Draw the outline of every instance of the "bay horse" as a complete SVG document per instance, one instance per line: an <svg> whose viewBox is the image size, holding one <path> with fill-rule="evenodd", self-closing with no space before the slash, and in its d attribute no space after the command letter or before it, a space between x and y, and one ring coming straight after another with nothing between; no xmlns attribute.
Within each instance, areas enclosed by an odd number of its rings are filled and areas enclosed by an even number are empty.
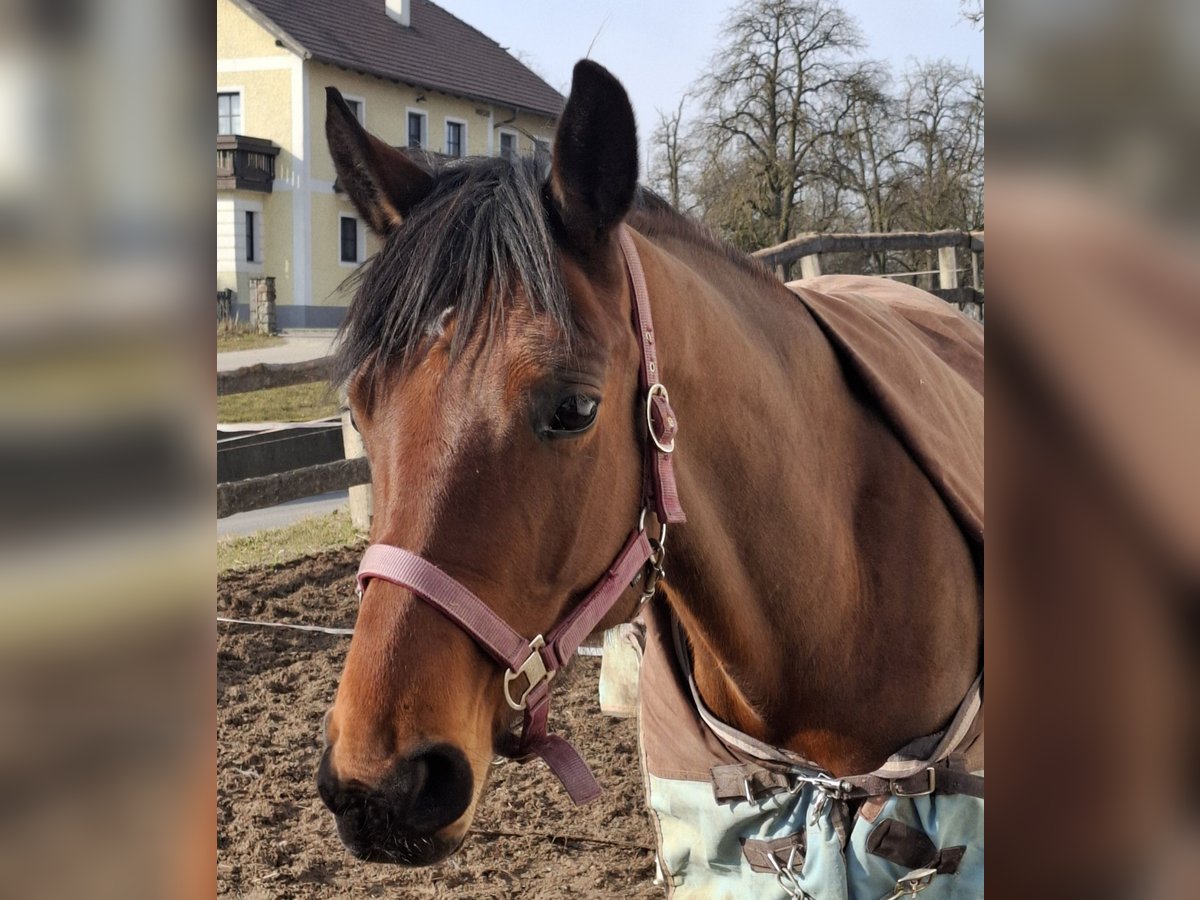
<svg viewBox="0 0 1200 900"><path fill-rule="evenodd" d="M686 524L671 526L669 571L650 601L671 611L690 649L695 688L710 713L757 741L803 756L835 777L871 771L910 740L945 728L982 668L982 566L945 503L851 378L812 313L771 273L639 188L635 118L621 83L595 62L579 62L549 159L439 161L389 145L364 131L335 90L328 90L327 136L342 187L384 244L364 269L341 335L340 372L371 463L374 505L371 543L398 549L476 598L523 639L549 634L604 578L645 510L645 467L656 421L646 417L645 339L635 325L629 254L639 259L653 316L653 344L679 428L671 463ZM402 578L368 580L335 702L326 716L318 788L348 848L362 859L426 866L454 853L466 836L496 753L512 753L511 676L469 628ZM596 630L627 622L639 609L646 584L617 589Z"/></svg>

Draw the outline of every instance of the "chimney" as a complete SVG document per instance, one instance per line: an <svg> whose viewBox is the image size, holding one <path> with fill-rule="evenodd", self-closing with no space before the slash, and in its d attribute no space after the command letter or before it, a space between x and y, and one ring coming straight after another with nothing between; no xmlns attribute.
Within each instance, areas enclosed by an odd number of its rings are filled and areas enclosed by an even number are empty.
<svg viewBox="0 0 1200 900"><path fill-rule="evenodd" d="M388 16L392 19L407 27L410 26L410 16L412 0L385 0L385 9Z"/></svg>

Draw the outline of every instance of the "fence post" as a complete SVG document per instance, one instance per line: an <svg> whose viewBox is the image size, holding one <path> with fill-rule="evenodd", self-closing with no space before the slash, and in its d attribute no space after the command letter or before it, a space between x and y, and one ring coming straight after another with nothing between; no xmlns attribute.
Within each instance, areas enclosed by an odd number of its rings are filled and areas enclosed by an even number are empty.
<svg viewBox="0 0 1200 900"><path fill-rule="evenodd" d="M790 263L783 262L785 263L780 263L775 266L775 273L779 279L781 281L786 283L790 278Z"/></svg>
<svg viewBox="0 0 1200 900"><path fill-rule="evenodd" d="M373 504L371 484L353 486L348 489L351 520L354 528L365 531L369 529L373 512ZM365 449L361 436L352 424L349 409L342 412L342 430L345 458L351 459L365 457Z"/></svg>
<svg viewBox="0 0 1200 900"><path fill-rule="evenodd" d="M820 256L817 254L800 257L801 273L801 279L809 279L819 277L822 273L821 269Z"/></svg>
<svg viewBox="0 0 1200 900"><path fill-rule="evenodd" d="M956 251L955 246L938 247L939 287L943 290L954 289L958 287L958 277Z"/></svg>
<svg viewBox="0 0 1200 900"><path fill-rule="evenodd" d="M276 332L276 302L275 279L271 276L249 278L251 325L257 332L265 334L272 334Z"/></svg>

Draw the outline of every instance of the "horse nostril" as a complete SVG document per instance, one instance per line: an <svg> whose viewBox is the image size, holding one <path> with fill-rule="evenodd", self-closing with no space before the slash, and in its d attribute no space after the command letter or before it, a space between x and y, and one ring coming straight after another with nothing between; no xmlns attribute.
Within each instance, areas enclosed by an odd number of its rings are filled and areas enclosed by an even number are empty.
<svg viewBox="0 0 1200 900"><path fill-rule="evenodd" d="M333 769L331 747L325 750L319 763L316 780L319 796L335 817L339 836L350 852L362 860L410 865L426 865L444 858L456 848L463 835L439 837L437 833L460 818L469 807L473 793L473 775L464 753L449 744L432 744L398 760L378 786L370 786L354 780L342 781Z"/></svg>
<svg viewBox="0 0 1200 900"><path fill-rule="evenodd" d="M473 791L473 778L469 763L461 751L449 744L437 744L426 748L399 763L394 776L395 798L398 811L407 805L407 811L401 813L400 818L413 832L435 832L456 820L468 809Z"/></svg>
<svg viewBox="0 0 1200 900"><path fill-rule="evenodd" d="M316 780L318 793L328 809L336 815L341 815L346 809L350 802L350 798L332 771L330 760L331 752L327 746L322 755L318 767Z"/></svg>

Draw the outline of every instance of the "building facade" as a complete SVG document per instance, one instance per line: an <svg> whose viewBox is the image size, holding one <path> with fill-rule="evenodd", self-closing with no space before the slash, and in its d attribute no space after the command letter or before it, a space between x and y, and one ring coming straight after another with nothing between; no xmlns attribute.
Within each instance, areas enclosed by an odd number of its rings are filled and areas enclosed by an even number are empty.
<svg viewBox="0 0 1200 900"><path fill-rule="evenodd" d="M560 94L490 39L427 0L217 0L217 290L233 290L240 319L248 322L249 279L258 276L274 276L279 328L338 326L350 297L341 285L378 246L346 196L335 185L336 173L324 139L325 87L337 87L370 132L396 146L412 146L451 156L525 154L549 145L564 100Z"/></svg>

